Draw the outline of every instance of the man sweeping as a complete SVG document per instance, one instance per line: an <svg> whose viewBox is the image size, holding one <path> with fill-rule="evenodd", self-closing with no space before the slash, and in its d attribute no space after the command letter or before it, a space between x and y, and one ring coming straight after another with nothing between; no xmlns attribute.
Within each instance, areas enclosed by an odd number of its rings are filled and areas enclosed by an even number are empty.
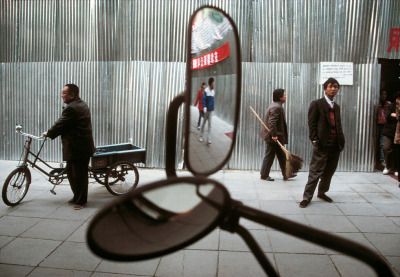
<svg viewBox="0 0 400 277"><path fill-rule="evenodd" d="M318 192L317 196L322 200L328 202L334 202L326 193L329 190L332 177L337 167L340 154L344 147L345 140L341 124L340 109L339 105L334 102L334 98L338 93L340 86L337 80L333 78L329 78L323 85L324 92L324 96L317 100L313 101L310 105L308 113L309 137L313 145L313 153L309 168L309 174L307 183L304 190L303 199L299 205L302 208L307 207L311 201L315 190L318 184Z"/></svg>
<svg viewBox="0 0 400 277"><path fill-rule="evenodd" d="M283 145L288 143L288 136L287 127L283 105L286 101L286 95L284 89L275 89L273 92L273 101L267 109L264 118L264 123L267 128L261 126L261 135L266 144L265 156L264 157L260 173L262 180L271 181L275 180L269 175L271 167L276 156L278 160L284 180L289 180L287 179L297 176L294 174L287 176L285 169L286 158L285 154L279 145L278 141Z"/></svg>

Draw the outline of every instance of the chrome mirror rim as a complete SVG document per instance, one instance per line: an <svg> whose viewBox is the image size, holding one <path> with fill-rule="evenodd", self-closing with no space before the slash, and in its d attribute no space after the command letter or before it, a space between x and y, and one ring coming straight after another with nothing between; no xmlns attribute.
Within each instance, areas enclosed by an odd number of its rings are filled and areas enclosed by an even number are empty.
<svg viewBox="0 0 400 277"><path fill-rule="evenodd" d="M221 184L213 180L202 177L178 177L176 178L171 178L154 182L140 187L128 194L120 197L104 207L98 212L96 214L90 222L89 226L86 233L86 240L90 250L97 255L108 260L121 261L136 261L145 260L162 256L174 252L192 244L193 243L204 237L217 227L218 227L225 216L231 205L231 198L227 189ZM159 188L180 183L193 184L193 185L212 184L216 186L224 195L224 201L219 208L218 206L219 213L213 221L203 230L189 239L166 249L146 254L134 254L130 255L113 252L107 250L98 245L93 237L93 230L98 222L111 210L118 205L126 201L130 201L133 197L140 195L141 193Z"/></svg>
<svg viewBox="0 0 400 277"><path fill-rule="evenodd" d="M185 108L184 149L184 160L188 170L196 176L208 176L223 168L230 158L236 142L236 138L239 120L241 101L240 103L241 95L241 61L240 42L238 32L236 25L230 16L226 12L219 8L211 5L204 5L195 10L191 16L189 21L187 33L187 54L186 71ZM224 159L220 163L210 170L203 172L196 171L191 165L189 159L189 150L190 144L189 140L190 130L190 107L192 83L191 76L191 59L192 61L191 53L192 31L191 27L194 19L198 13L200 11L205 8L214 9L224 15L232 26L233 34L237 44L235 53L238 58L237 67L236 90L236 103L235 108L233 136L231 145Z"/></svg>

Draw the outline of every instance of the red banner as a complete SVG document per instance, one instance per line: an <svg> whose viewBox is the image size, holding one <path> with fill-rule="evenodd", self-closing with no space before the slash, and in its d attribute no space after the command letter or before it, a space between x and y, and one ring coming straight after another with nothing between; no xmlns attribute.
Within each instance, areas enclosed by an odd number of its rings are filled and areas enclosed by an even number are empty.
<svg viewBox="0 0 400 277"><path fill-rule="evenodd" d="M193 70L197 70L206 68L210 67L227 58L230 56L230 51L229 42L227 42L218 48L199 57L193 58L192 61L192 68Z"/></svg>
<svg viewBox="0 0 400 277"><path fill-rule="evenodd" d="M396 52L398 52L400 45L400 28L391 28L390 33L389 42L390 44L387 50L388 53L390 53L393 48L394 48Z"/></svg>

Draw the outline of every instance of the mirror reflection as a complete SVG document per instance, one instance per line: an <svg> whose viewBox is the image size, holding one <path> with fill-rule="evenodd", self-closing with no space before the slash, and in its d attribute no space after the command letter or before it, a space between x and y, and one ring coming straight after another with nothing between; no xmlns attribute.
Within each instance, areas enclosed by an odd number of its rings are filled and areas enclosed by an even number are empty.
<svg viewBox="0 0 400 277"><path fill-rule="evenodd" d="M238 64L239 60L237 48L238 46L232 25L226 16L214 8L204 8L197 12L192 22L191 45L191 69L189 75L191 80L190 97L191 101L190 112L189 146L188 161L192 169L198 173L205 173L213 170L225 160L233 143L235 116L238 70Z"/></svg>
<svg viewBox="0 0 400 277"><path fill-rule="evenodd" d="M180 183L150 189L136 194L132 197L116 204L111 208L103 211L91 226L89 242L96 254L115 260L133 260L142 259L149 255L154 255L177 247L201 234L210 227L220 215L220 211L208 202L222 205L225 200L225 195L221 188L213 184L204 184Z"/></svg>

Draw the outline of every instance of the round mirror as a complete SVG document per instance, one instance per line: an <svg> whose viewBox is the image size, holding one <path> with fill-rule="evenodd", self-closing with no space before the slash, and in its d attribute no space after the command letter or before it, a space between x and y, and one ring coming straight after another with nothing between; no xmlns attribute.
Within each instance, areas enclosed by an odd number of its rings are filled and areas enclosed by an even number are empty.
<svg viewBox="0 0 400 277"><path fill-rule="evenodd" d="M103 209L94 217L88 229L87 238L89 248L96 254L104 258L121 261L128 261L141 260L160 256L182 248L205 236L217 226L221 217L224 213L230 198L228 193L223 186L213 181L202 178L184 177L186 178L170 179L144 186L116 201Z"/></svg>
<svg viewBox="0 0 400 277"><path fill-rule="evenodd" d="M235 140L236 130L239 114L240 102L241 70L240 49L236 26L226 13L215 7L206 6L199 9L192 15L189 25L188 44L187 85L185 138L185 161L190 171L197 175L209 175L223 167L231 154Z"/></svg>

